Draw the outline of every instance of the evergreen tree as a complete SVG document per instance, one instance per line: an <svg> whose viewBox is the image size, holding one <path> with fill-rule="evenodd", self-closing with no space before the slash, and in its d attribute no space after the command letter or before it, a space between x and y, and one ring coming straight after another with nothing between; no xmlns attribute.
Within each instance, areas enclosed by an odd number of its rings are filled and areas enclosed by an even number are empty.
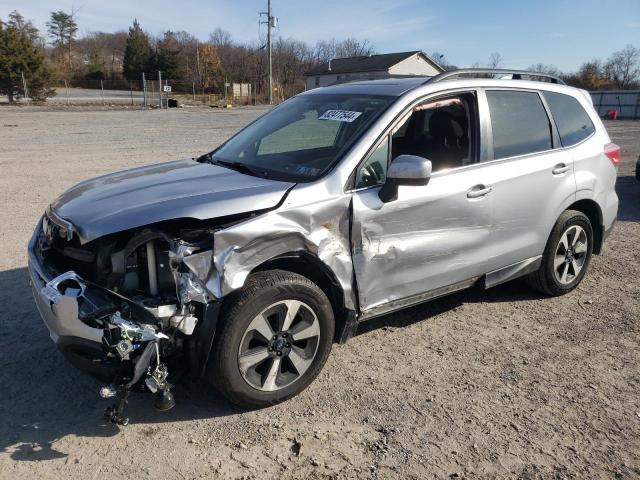
<svg viewBox="0 0 640 480"><path fill-rule="evenodd" d="M34 26L31 20L26 20L18 11L14 10L8 16L8 20L7 25L14 28L27 34L31 41L35 44L40 40L40 33L38 29Z"/></svg>
<svg viewBox="0 0 640 480"><path fill-rule="evenodd" d="M29 98L36 100L43 100L47 97L54 95L53 90L49 88L50 76L49 70L45 64L43 53L34 43L28 31L20 28L14 24L6 24L0 20L0 94L7 95L10 103L17 97L25 95L22 79L23 74L27 83Z"/></svg>
<svg viewBox="0 0 640 480"><path fill-rule="evenodd" d="M137 20L134 20L133 26L129 28L129 35L127 40L123 62L123 74L125 78L131 81L139 81L142 73L150 66L152 55L152 51L149 39L145 32L141 28Z"/></svg>
<svg viewBox="0 0 640 480"><path fill-rule="evenodd" d="M182 48L178 42L174 33L168 30L159 42L150 62L150 70L161 71L164 78L170 80L176 80L181 77L181 71L182 65L180 59Z"/></svg>
<svg viewBox="0 0 640 480"><path fill-rule="evenodd" d="M49 22L47 22L48 34L53 40L53 44L62 58L66 57L68 73L71 71L72 59L72 43L76 36L78 28L77 24L74 19L74 13L69 14L63 11L51 12L51 17Z"/></svg>

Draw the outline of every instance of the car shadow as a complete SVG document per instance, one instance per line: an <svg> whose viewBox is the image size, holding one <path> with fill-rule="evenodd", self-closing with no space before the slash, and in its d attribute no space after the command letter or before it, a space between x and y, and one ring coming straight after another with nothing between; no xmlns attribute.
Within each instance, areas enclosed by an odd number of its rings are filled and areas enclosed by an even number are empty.
<svg viewBox="0 0 640 480"><path fill-rule="evenodd" d="M617 179L616 185L616 189L619 199L618 221L640 222L640 182L637 181L634 176L622 176Z"/></svg>
<svg viewBox="0 0 640 480"><path fill-rule="evenodd" d="M401 328L424 321L469 303L498 303L533 300L545 297L531 288L522 279L518 279L487 290L478 286L410 307L363 322L358 328L357 336L383 327Z"/></svg>
<svg viewBox="0 0 640 480"><path fill-rule="evenodd" d="M110 437L118 434L119 428L103 419L103 410L113 402L101 399L98 394L100 383L69 365L54 346L33 302L26 267L0 272L0 303L3 307L0 313L0 381L0 452L8 453L12 459L22 461L38 461L67 457L66 453L56 450L54 442L68 435L79 437ZM175 408L168 412L158 412L153 407L152 395L147 394L132 394L126 412L133 424L151 424L226 416L243 412L231 405L207 385L200 383L194 385L179 385L173 390L177 403Z"/></svg>

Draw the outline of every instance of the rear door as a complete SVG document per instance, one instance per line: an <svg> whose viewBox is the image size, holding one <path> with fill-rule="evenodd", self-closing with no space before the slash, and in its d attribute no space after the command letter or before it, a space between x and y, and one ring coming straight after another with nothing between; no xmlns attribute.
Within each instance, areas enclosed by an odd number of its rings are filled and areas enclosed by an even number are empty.
<svg viewBox="0 0 640 480"><path fill-rule="evenodd" d="M491 240L493 250L488 260L489 272L542 254L551 230L557 218L558 208L568 200L575 197L575 182L572 156L562 149L555 126L540 91L509 89L485 89L485 96L490 118L488 139L492 153L487 169L490 174L494 198L493 226Z"/></svg>
<svg viewBox="0 0 640 480"><path fill-rule="evenodd" d="M605 219L613 219L616 214L617 201L615 191L616 173L609 160L603 157L603 147L610 140L605 136L595 136L596 130L593 122L579 101L572 96L555 92L543 92L546 100L557 127L563 147L573 159L577 186L576 199L589 198L597 198L601 206L606 210L602 212ZM594 225L594 230L600 226ZM607 206L611 211L606 211Z"/></svg>

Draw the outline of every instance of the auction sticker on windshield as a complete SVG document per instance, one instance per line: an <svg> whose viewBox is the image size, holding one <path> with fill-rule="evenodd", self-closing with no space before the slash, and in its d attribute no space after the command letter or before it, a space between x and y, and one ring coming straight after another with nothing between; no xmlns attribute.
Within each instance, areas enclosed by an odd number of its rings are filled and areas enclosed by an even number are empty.
<svg viewBox="0 0 640 480"><path fill-rule="evenodd" d="M362 112L351 111L339 110L327 110L323 115L318 118L321 120L331 120L351 123L355 120L360 116Z"/></svg>

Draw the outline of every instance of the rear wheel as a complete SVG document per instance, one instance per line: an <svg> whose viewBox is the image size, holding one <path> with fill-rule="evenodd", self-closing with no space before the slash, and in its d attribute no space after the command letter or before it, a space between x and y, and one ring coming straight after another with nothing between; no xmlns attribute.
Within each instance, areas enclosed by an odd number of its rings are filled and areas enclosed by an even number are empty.
<svg viewBox="0 0 640 480"><path fill-rule="evenodd" d="M307 278L291 272L274 270L256 273L248 279L245 287L231 295L225 302L222 314L223 323L216 335L208 372L209 379L230 401L241 406L252 408L268 406L285 400L297 394L307 387L320 371L330 353L334 332L334 321L332 309L329 301L321 289Z"/></svg>
<svg viewBox="0 0 640 480"><path fill-rule="evenodd" d="M589 264L593 247L593 230L588 217L579 211L567 210L560 216L553 229L546 246L540 269L528 277L529 283L538 290L549 295L555 296L562 295L571 291L582 281Z"/></svg>

